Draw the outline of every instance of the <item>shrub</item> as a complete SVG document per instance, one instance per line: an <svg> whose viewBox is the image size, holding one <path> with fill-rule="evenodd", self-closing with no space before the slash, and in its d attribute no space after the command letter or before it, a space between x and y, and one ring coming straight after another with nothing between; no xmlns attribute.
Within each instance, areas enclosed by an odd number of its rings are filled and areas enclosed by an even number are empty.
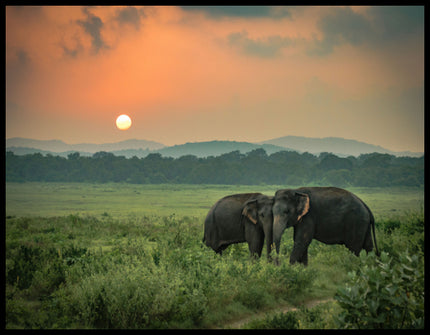
<svg viewBox="0 0 430 335"><path fill-rule="evenodd" d="M337 320L342 328L356 328L360 329L381 328L397 329L406 328L423 328L424 324L424 271L423 258L416 255L409 255L408 251L400 253L397 262L384 251L379 260L372 251L367 255L363 250L360 255L361 265L358 270L349 273L349 281L346 286L338 289L335 298L343 309Z"/></svg>
<svg viewBox="0 0 430 335"><path fill-rule="evenodd" d="M378 226L381 228L378 233L377 241L379 249L388 252L393 258L398 259L398 251L407 249L414 254L420 254L424 253L424 246L425 242L424 237L424 209L422 208L418 211L407 211L401 216L397 218L392 218L378 222Z"/></svg>
<svg viewBox="0 0 430 335"><path fill-rule="evenodd" d="M413 235L417 233L424 233L424 209L422 205L419 211L413 211L409 210L404 213L401 217L390 218L377 222L377 226L385 232L389 234L393 233L395 230L399 229L402 234L409 236Z"/></svg>
<svg viewBox="0 0 430 335"><path fill-rule="evenodd" d="M328 301L330 302L321 303L311 308L301 307L298 310L297 314L299 321L299 329L332 329L337 328L337 324L335 322L334 317L339 314L340 308L336 301Z"/></svg>
<svg viewBox="0 0 430 335"><path fill-rule="evenodd" d="M254 320L246 324L243 328L254 329L299 329L299 322L297 316L297 312L293 311L289 311L284 313L279 313L273 316L267 316L261 320Z"/></svg>
<svg viewBox="0 0 430 335"><path fill-rule="evenodd" d="M73 310L68 312L76 313L80 322L89 327L104 328L153 328L168 327L173 322L179 323L187 321L198 323L204 315L206 310L206 298L200 290L191 288L185 283L180 274L169 274L165 269L157 267L151 268L135 267L127 265L103 274L98 274L85 279L80 284L75 286L70 301Z"/></svg>
<svg viewBox="0 0 430 335"><path fill-rule="evenodd" d="M286 260L280 264L282 265L272 268L271 275L268 279L272 286L276 296L284 297L287 300L294 299L295 296L309 289L312 285L316 277L316 269L311 267L305 267L300 264L290 265Z"/></svg>
<svg viewBox="0 0 430 335"><path fill-rule="evenodd" d="M419 211L406 211L405 214L405 223L406 224L402 225L402 229L408 236L413 235L416 233L423 233L424 231L424 209L422 205Z"/></svg>
<svg viewBox="0 0 430 335"><path fill-rule="evenodd" d="M270 303L270 302L265 285L261 285L262 283L255 281L253 282L247 282L246 288L241 290L238 295L238 300L245 306L252 309L257 309L261 308Z"/></svg>
<svg viewBox="0 0 430 335"><path fill-rule="evenodd" d="M401 223L399 219L396 219L390 218L379 222L378 225L383 231L389 234L393 233L394 230L398 229L401 225Z"/></svg>

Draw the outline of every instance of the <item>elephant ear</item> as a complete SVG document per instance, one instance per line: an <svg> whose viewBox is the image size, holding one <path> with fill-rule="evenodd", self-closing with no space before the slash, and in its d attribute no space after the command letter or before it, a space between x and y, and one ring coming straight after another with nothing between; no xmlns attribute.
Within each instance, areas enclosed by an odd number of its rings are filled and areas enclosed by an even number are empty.
<svg viewBox="0 0 430 335"><path fill-rule="evenodd" d="M252 223L257 224L257 201L258 200L254 199L246 202L244 207L242 211L242 215L247 217Z"/></svg>
<svg viewBox="0 0 430 335"><path fill-rule="evenodd" d="M297 210L298 216L297 221L299 222L303 216L307 214L310 208L310 202L309 197L308 195L304 193L296 192L296 194L298 197Z"/></svg>

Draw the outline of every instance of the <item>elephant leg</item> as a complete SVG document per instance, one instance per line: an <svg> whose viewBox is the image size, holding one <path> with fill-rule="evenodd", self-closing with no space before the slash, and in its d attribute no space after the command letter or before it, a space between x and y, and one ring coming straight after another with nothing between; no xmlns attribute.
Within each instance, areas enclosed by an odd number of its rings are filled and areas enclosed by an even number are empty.
<svg viewBox="0 0 430 335"><path fill-rule="evenodd" d="M308 263L308 247L306 247L304 251L300 260L298 260L298 262L304 264L306 267Z"/></svg>
<svg viewBox="0 0 430 335"><path fill-rule="evenodd" d="M294 264L297 262L307 265L308 257L307 251L308 247L308 245L304 245L303 243L294 243L293 249L290 258L290 264Z"/></svg>
<svg viewBox="0 0 430 335"><path fill-rule="evenodd" d="M371 228L369 224L369 227L366 233L365 240L364 239L363 249L365 249L367 253L373 250L373 244L371 234Z"/></svg>
<svg viewBox="0 0 430 335"><path fill-rule="evenodd" d="M261 255L264 243L264 233L262 229L254 225L249 224L245 226L245 238L248 243L248 245L251 256L261 257Z"/></svg>
<svg viewBox="0 0 430 335"><path fill-rule="evenodd" d="M216 253L218 253L221 257L222 255L223 250L224 250L230 245L228 244L224 244L220 246L219 246L217 250L216 249Z"/></svg>
<svg viewBox="0 0 430 335"><path fill-rule="evenodd" d="M263 227L264 233L264 237L266 241L267 254L267 258L270 262L272 259L271 255L272 249L273 248L274 250L275 247L273 241L273 237L272 226L268 227Z"/></svg>
<svg viewBox="0 0 430 335"><path fill-rule="evenodd" d="M293 264L297 262L307 265L308 261L308 247L312 240L313 234L313 230L309 228L305 227L301 227L295 226L294 229L294 244L291 256L290 257L290 264Z"/></svg>

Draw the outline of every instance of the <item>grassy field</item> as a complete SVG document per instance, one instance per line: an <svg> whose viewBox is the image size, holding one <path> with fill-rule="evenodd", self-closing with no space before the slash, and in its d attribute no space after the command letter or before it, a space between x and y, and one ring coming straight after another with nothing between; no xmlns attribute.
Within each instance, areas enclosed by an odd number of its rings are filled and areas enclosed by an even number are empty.
<svg viewBox="0 0 430 335"><path fill-rule="evenodd" d="M309 250L309 267L288 265L288 261L292 246L292 229L286 230L282 240L280 266L276 266L263 257L259 260L250 260L246 244L231 245L221 258L202 244L203 222L209 208L220 198L229 194L247 192L260 192L271 195L282 186L144 185L120 184L36 183L6 183L6 328L222 328L243 317L268 313L262 322L249 323L245 328L335 328L347 325L336 319L343 309L335 300L308 310L302 307L294 314L276 314L277 310L284 309L288 306L300 306L310 301L333 299L339 288L345 287L350 280L348 272L360 270L364 261L340 245L328 246L313 240ZM376 217L378 247L393 257L393 263L406 257L401 253L408 252L423 259L424 241L424 190L420 188L350 188L367 203ZM418 266L419 273L423 273L423 264ZM420 278L416 287L422 287ZM413 295L408 287L408 297Z"/></svg>
<svg viewBox="0 0 430 335"><path fill-rule="evenodd" d="M6 183L6 216L60 216L72 214L84 214L98 216L108 214L113 217L120 218L154 214L162 216L175 214L189 216L204 217L212 205L223 196L236 193L259 192L272 196L278 190L287 186L249 186L187 185L151 185L117 184L56 183ZM394 188L352 188L348 189L366 202L376 218L381 217L387 217L409 210L417 210L424 205L424 188L392 187Z"/></svg>

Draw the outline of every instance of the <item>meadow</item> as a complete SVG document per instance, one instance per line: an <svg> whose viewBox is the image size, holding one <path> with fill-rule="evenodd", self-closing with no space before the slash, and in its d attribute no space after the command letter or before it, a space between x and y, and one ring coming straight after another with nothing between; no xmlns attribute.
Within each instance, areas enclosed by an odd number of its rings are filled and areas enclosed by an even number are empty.
<svg viewBox="0 0 430 335"><path fill-rule="evenodd" d="M80 214L98 216L106 213L115 218L122 218L152 214L163 216L175 214L188 216L205 217L209 209L217 200L226 195L238 193L259 192L272 196L277 190L288 186L268 185L211 185L167 184L156 185L119 183L57 183L27 182L25 183L6 183L6 216L62 216L72 214ZM375 217L387 217L408 210L418 210L423 205L424 197L424 189L419 187L351 187L347 189L356 194L369 205Z"/></svg>
<svg viewBox="0 0 430 335"><path fill-rule="evenodd" d="M424 237L424 189L416 187L362 188L347 188L366 202L375 216L378 248L384 253L380 260L371 255L356 257L343 246L329 246L313 241L309 249L309 267L287 264L293 243L291 228L285 232L282 240L280 266L267 261L265 249L261 260L250 259L246 243L230 246L221 257L202 243L204 219L210 207L220 198L231 193L260 192L270 195L284 186L269 185L249 186L214 185L142 185L115 183L100 184L78 183L6 183L6 328L225 328L240 318L256 316L255 320L246 324L244 328L402 328L419 328L423 325ZM353 300L368 291L366 285L386 280L367 273L378 266L391 271L391 279L398 272L398 282L387 284L397 300L386 299L384 303L370 309ZM355 307L365 309L370 321L357 320ZM306 303L315 300L328 301L311 309L305 308ZM278 313L281 309L290 306L300 307L296 312ZM388 308L392 313L382 320L380 314ZM354 287L362 288L355 295ZM377 298L383 297L385 291L381 291ZM397 313L401 322L395 323ZM362 278L373 278L362 283Z"/></svg>

